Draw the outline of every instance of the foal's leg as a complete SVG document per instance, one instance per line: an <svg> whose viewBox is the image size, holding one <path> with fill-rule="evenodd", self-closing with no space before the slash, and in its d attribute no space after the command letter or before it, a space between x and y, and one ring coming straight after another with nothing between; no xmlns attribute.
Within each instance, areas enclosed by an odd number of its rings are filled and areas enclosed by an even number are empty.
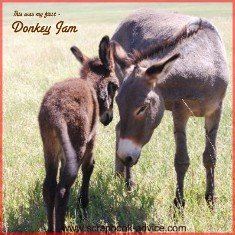
<svg viewBox="0 0 235 235"><path fill-rule="evenodd" d="M214 113L209 116L206 116L205 119L206 142L206 145L205 150L203 154L203 163L206 170L206 189L205 198L210 208L213 209L214 203L214 170L216 162L216 137L221 115L221 107L214 112Z"/></svg>
<svg viewBox="0 0 235 235"><path fill-rule="evenodd" d="M117 176L121 176L124 177L125 166L124 165L118 157L117 155L117 151L119 139L120 131L120 120L116 126L116 150L115 165L115 173Z"/></svg>
<svg viewBox="0 0 235 235"><path fill-rule="evenodd" d="M56 232L60 232L65 229L64 228L66 209L68 202L69 197L70 189L74 182L77 176L78 171L80 164L79 158L83 158L82 152L76 151L74 149L70 140L67 129L67 126L63 126L63 128L60 132L60 136L63 149L64 153L65 160L63 163L63 170L61 170L60 175L60 180L57 186L56 195L55 207L56 223Z"/></svg>
<svg viewBox="0 0 235 235"><path fill-rule="evenodd" d="M55 197L57 183L56 180L58 166L58 162L54 155L50 153L46 152L48 153L45 153L45 162L46 176L43 185L43 198L46 205L47 210L48 228L48 232L52 232L54 231L55 219L54 215Z"/></svg>
<svg viewBox="0 0 235 235"><path fill-rule="evenodd" d="M42 133L43 143L44 152L45 164L46 176L43 185L43 198L46 205L47 210L48 228L48 232L52 232L54 231L55 221L54 213L55 199L56 188L57 184L56 177L57 177L58 165L59 159L58 159L61 148L58 140L52 130L48 130L44 132L46 133Z"/></svg>
<svg viewBox="0 0 235 235"><path fill-rule="evenodd" d="M90 178L92 174L95 162L93 158L93 153L92 153L94 145L94 140L92 140L88 143L87 147L82 164L82 173L83 175L82 180L82 184L80 192L79 203L84 213L85 218L87 218L87 213L86 209L88 205L89 201L89 195L88 197L89 192L89 188Z"/></svg>
<svg viewBox="0 0 235 235"><path fill-rule="evenodd" d="M61 172L61 175L60 180L57 187L56 194L55 210L56 218L56 232L60 232L65 229L64 228L66 210L68 202L70 191L70 189L76 179L79 167L79 163L77 159L76 155L72 156L70 156L68 160L68 158L66 158L66 163L65 163L63 172Z"/></svg>
<svg viewBox="0 0 235 235"><path fill-rule="evenodd" d="M189 166L189 158L187 150L186 131L186 125L189 118L189 112L186 108L185 104L181 103L182 102L178 102L176 103L175 103L172 111L174 124L174 133L176 146L176 150L174 163L175 169L177 176L176 197L175 196L174 202L175 206L179 209L183 209L185 205L184 196L184 178L186 173Z"/></svg>

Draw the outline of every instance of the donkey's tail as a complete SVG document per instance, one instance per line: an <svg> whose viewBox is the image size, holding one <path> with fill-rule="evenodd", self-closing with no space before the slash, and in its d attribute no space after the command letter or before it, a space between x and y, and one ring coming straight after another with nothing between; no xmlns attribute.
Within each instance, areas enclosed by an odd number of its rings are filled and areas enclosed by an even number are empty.
<svg viewBox="0 0 235 235"><path fill-rule="evenodd" d="M75 157L76 155L76 153L73 147L69 136L68 131L67 123L64 121L63 121L58 124L57 125L57 129L58 135L60 139L63 150L65 155L68 156Z"/></svg>
<svg viewBox="0 0 235 235"><path fill-rule="evenodd" d="M68 129L67 123L64 121L62 121L57 124L57 130L58 136L60 140L64 154L65 162L63 168L64 168L64 172L67 176L76 177L80 163L78 158L78 154L75 150L71 142L69 134Z"/></svg>

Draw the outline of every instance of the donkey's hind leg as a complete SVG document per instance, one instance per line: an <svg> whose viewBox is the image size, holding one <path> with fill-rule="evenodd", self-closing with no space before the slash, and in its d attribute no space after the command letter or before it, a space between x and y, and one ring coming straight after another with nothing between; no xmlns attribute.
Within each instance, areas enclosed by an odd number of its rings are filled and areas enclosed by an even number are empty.
<svg viewBox="0 0 235 235"><path fill-rule="evenodd" d="M95 162L93 158L93 152L92 154L94 144L94 140L91 140L87 145L85 154L83 159L82 166L82 176L83 174L82 180L82 184L80 192L79 201L79 205L81 208L84 214L84 217L87 218L87 213L86 209L88 205L89 201L89 188L90 178L92 174L94 167ZM81 216L82 218L82 215Z"/></svg>
<svg viewBox="0 0 235 235"><path fill-rule="evenodd" d="M59 133L63 149L64 157L60 174L60 178L56 191L55 211L56 219L56 232L60 232L64 230L66 209L68 202L70 191L70 189L76 179L80 163L79 158L81 156L77 153L73 147L69 137L66 124L65 123L59 131Z"/></svg>
<svg viewBox="0 0 235 235"><path fill-rule="evenodd" d="M59 142L55 135L53 135L53 132L48 132L44 137L43 141L44 153L45 163L46 175L43 186L43 195L44 201L46 205L47 210L48 226L48 232L53 232L55 228L54 229L55 223L55 217L54 213L55 199L56 188L57 184L56 179L57 175L59 158L60 148Z"/></svg>
<svg viewBox="0 0 235 235"><path fill-rule="evenodd" d="M203 154L203 164L206 170L206 189L205 198L210 208L213 209L214 205L214 170L216 162L216 138L220 120L221 114L222 105L220 105L220 107L213 113L209 116L206 116L205 119L206 142L206 145L205 150Z"/></svg>

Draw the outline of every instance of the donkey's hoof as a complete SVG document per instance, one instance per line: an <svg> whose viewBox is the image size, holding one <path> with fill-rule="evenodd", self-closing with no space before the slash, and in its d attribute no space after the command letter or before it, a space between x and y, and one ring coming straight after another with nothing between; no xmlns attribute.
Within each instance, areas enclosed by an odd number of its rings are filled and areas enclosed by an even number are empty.
<svg viewBox="0 0 235 235"><path fill-rule="evenodd" d="M81 202L81 200L79 200L78 207L77 206L78 210L78 215L80 220L87 220L88 218L88 216L87 207L84 207Z"/></svg>
<svg viewBox="0 0 235 235"><path fill-rule="evenodd" d="M88 219L88 214L87 209L82 209L81 207L78 211L78 215L80 220L83 221L89 220Z"/></svg>
<svg viewBox="0 0 235 235"><path fill-rule="evenodd" d="M184 199L180 200L176 198L174 200L174 204L177 209L182 210L184 209L185 205L185 200Z"/></svg>
<svg viewBox="0 0 235 235"><path fill-rule="evenodd" d="M217 198L213 195L210 194L206 195L205 194L205 199L210 210L213 211L214 211L214 206L216 199Z"/></svg>
<svg viewBox="0 0 235 235"><path fill-rule="evenodd" d="M184 216L184 215L185 200L184 199L180 201L176 198L175 198L173 202L174 202L173 218L176 220L179 220L177 219L182 218L183 220Z"/></svg>
<svg viewBox="0 0 235 235"><path fill-rule="evenodd" d="M131 181L126 181L126 184L127 192L131 193L132 192L133 192L136 187L136 186L135 182Z"/></svg>
<svg viewBox="0 0 235 235"><path fill-rule="evenodd" d="M120 178L124 178L124 172L117 172L119 171L115 172L115 177Z"/></svg>
<svg viewBox="0 0 235 235"><path fill-rule="evenodd" d="M84 219L87 220L88 218L88 213L87 209L83 209L83 211Z"/></svg>

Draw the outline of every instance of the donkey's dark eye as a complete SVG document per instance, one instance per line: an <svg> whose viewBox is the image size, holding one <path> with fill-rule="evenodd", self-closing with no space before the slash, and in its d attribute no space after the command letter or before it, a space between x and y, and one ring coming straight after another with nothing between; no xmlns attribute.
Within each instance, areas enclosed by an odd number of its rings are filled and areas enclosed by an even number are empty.
<svg viewBox="0 0 235 235"><path fill-rule="evenodd" d="M140 108L138 110L136 114L137 115L138 115L144 112L148 106L149 105L145 105Z"/></svg>

